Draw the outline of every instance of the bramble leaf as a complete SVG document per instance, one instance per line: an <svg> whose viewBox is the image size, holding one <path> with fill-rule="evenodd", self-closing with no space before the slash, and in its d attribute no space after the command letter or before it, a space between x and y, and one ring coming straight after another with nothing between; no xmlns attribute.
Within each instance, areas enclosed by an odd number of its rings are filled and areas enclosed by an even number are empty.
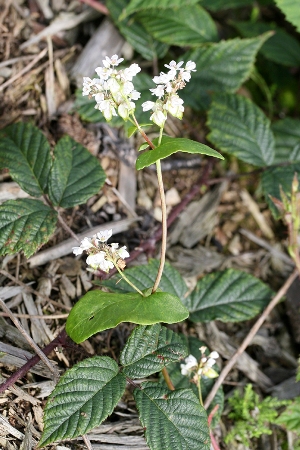
<svg viewBox="0 0 300 450"><path fill-rule="evenodd" d="M152 1L146 0L131 0L124 10L123 9L122 17L125 17L137 11L149 9L153 8L162 9L162 10L170 8L179 8L183 5L181 0L150 0ZM198 3L199 0L186 0L184 5L192 5Z"/></svg>
<svg viewBox="0 0 300 450"><path fill-rule="evenodd" d="M187 355L187 347L180 336L169 329L158 324L147 326L139 326L134 329L121 354L120 361L124 368L123 372L127 377L136 378L143 378L159 371L172 362L177 361L183 358Z"/></svg>
<svg viewBox="0 0 300 450"><path fill-rule="evenodd" d="M136 163L137 170L140 170L151 165L160 159L164 159L174 153L179 152L184 152L196 154L201 154L215 157L221 159L225 159L221 154L209 147L205 145L198 142L183 138L174 138L163 136L161 145L160 145L153 150L150 150L138 156Z"/></svg>
<svg viewBox="0 0 300 450"><path fill-rule="evenodd" d="M68 438L71 439L84 434L93 428L99 425L112 413L114 408L124 393L126 385L126 379L119 371L117 363L109 357L101 357L98 356L86 359L74 366L63 375L54 390L51 394L46 404L44 422L45 425L39 448L55 441Z"/></svg>
<svg viewBox="0 0 300 450"><path fill-rule="evenodd" d="M286 16L286 20L292 23L300 33L300 12L299 3L294 0L275 0L275 2L278 7L285 15Z"/></svg>
<svg viewBox="0 0 300 450"><path fill-rule="evenodd" d="M179 389L175 391L171 391L155 383L148 382L142 384L140 389L134 389L134 395L139 413L140 420L145 430L145 436L148 444L151 450L172 449L176 442L176 448L187 450L210 450L210 439L206 412L191 389Z"/></svg>
<svg viewBox="0 0 300 450"><path fill-rule="evenodd" d="M288 117L277 121L272 124L272 128L275 138L275 156L274 163L277 163L289 161L300 161L300 120Z"/></svg>
<svg viewBox="0 0 300 450"><path fill-rule="evenodd" d="M0 131L0 169L5 168L9 169L11 177L17 182L24 191L33 196L39 197L46 192L48 182L48 178L51 165L50 146L46 138L42 132L30 123L24 123L20 122L9 126Z"/></svg>
<svg viewBox="0 0 300 450"><path fill-rule="evenodd" d="M82 297L73 308L68 317L66 325L66 330L69 336L77 343L82 342L98 332L117 326L120 322L129 322L144 325L150 325L161 322L168 323L173 323L182 321L188 317L188 311L183 305L178 297L167 292L157 292L145 297L136 292L132 293L116 294L97 290L89 292Z"/></svg>
<svg viewBox="0 0 300 450"><path fill-rule="evenodd" d="M60 139L55 147L54 152L55 157L49 179L49 197L54 205L69 208L84 203L93 195L97 193L104 184L106 176L98 160L88 150L67 135Z"/></svg>
<svg viewBox="0 0 300 450"><path fill-rule="evenodd" d="M55 230L57 219L57 213L49 207L38 200L32 199L19 199L15 200L9 200L0 205L0 255L13 254L22 250L27 258L37 251L42 245L46 243Z"/></svg>
<svg viewBox="0 0 300 450"><path fill-rule="evenodd" d="M194 322L206 322L214 320L220 320L224 322L234 322L247 320L257 315L268 303L271 300L273 293L271 289L257 278L251 275L241 271L232 269L226 269L228 270L215 272L207 275L197 282L196 287L189 297L185 300L185 306L190 310L190 315L189 319Z"/></svg>
<svg viewBox="0 0 300 450"><path fill-rule="evenodd" d="M270 127L270 121L258 107L248 99L242 96L233 94L216 94L214 98L208 114L208 125L211 131L207 137L212 143L223 151L227 152L236 156L240 159L248 163L258 166L272 165L274 157L274 137Z"/></svg>

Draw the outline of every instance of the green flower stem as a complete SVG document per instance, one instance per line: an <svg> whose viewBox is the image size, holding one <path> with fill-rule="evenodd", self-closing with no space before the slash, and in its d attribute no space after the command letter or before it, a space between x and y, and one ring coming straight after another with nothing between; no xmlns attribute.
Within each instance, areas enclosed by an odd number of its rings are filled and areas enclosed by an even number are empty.
<svg viewBox="0 0 300 450"><path fill-rule="evenodd" d="M198 379L197 383L198 393L200 403L203 407L203 401L201 387L201 375L198 375Z"/></svg>
<svg viewBox="0 0 300 450"><path fill-rule="evenodd" d="M114 264L119 273L124 280L134 289L142 296L145 297L144 293L135 286L125 275L119 268L117 264Z"/></svg>
<svg viewBox="0 0 300 450"><path fill-rule="evenodd" d="M159 191L161 200L162 220L162 239L161 248L160 263L157 275L152 291L152 293L155 293L160 283L163 272L165 261L166 250L167 240L167 221L166 202L162 174L161 167L161 163L159 159L156 163L157 175ZM158 143L160 145L162 137L163 129L161 127Z"/></svg>
<svg viewBox="0 0 300 450"><path fill-rule="evenodd" d="M134 114L132 114L133 119L136 126L138 130L146 142L147 142L151 149L154 149L155 147L155 146L140 126Z"/></svg>

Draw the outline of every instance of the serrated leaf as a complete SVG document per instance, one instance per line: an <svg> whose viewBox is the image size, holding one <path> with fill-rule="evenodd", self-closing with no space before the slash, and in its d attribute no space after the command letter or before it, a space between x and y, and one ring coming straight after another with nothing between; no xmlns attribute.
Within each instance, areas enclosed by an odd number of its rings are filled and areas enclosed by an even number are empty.
<svg viewBox="0 0 300 450"><path fill-rule="evenodd" d="M246 162L258 166L272 165L274 157L274 137L270 127L270 121L260 109L251 101L243 96L232 94L216 94L214 98L208 114L208 119L207 123L211 131L207 137L214 145L224 151L234 155Z"/></svg>
<svg viewBox="0 0 300 450"><path fill-rule="evenodd" d="M131 0L122 13L122 17L125 17L137 11L155 8L159 9L178 8L182 7L182 1L180 0ZM184 5L192 5L196 4L200 0L186 0Z"/></svg>
<svg viewBox="0 0 300 450"><path fill-rule="evenodd" d="M49 207L43 204L41 201L33 199L18 199L4 202L0 207L0 255L13 254L19 251L23 251L27 259L33 254L44 244L48 241L50 236L54 233L57 220L57 213Z"/></svg>
<svg viewBox="0 0 300 450"><path fill-rule="evenodd" d="M161 10L157 9L149 10L137 14L138 19L149 33L156 39L163 42L171 45L186 46L199 46L201 43L215 41L219 40L216 26L210 15L199 5L188 5L180 8L172 8Z"/></svg>
<svg viewBox="0 0 300 450"><path fill-rule="evenodd" d="M182 321L188 317L188 311L183 305L178 297L167 292L156 292L146 297L144 297L137 292L120 294L109 293L97 290L88 292L78 301L69 314L66 324L66 330L69 336L77 343L82 342L94 334L107 329L112 328L123 322L129 322L144 325L150 325L161 322L168 323L174 323Z"/></svg>
<svg viewBox="0 0 300 450"><path fill-rule="evenodd" d="M98 160L88 150L67 135L59 140L54 150L54 160L49 179L49 198L54 205L69 208L86 202L90 197L98 192L105 182L106 176Z"/></svg>
<svg viewBox="0 0 300 450"><path fill-rule="evenodd" d="M126 277L139 289L142 291L154 285L160 262L152 258L147 264L133 267L125 270ZM163 272L159 286L162 291L167 292L183 299L188 289L184 280L178 271L168 263L166 263ZM120 275L115 275L108 280L102 281L101 285L108 287L112 291L118 293L135 292L133 288L128 283L122 279L120 280Z"/></svg>
<svg viewBox="0 0 300 450"><path fill-rule="evenodd" d="M299 66L300 64L300 45L298 41L284 30L270 24L259 22L255 23L251 22L234 22L233 24L242 35L244 37L251 38L269 31L274 31L274 35L269 38L263 45L260 50L260 53L266 58L277 63L290 67Z"/></svg>
<svg viewBox="0 0 300 450"><path fill-rule="evenodd" d="M126 0L108 0L106 4L113 20L128 43L147 60L160 59L167 53L169 46L154 39L146 30L142 24L138 21L136 17L130 18L125 18L124 20L120 20L120 15L128 3Z"/></svg>
<svg viewBox="0 0 300 450"><path fill-rule="evenodd" d="M176 448L184 450L210 450L210 439L206 411L200 404L198 399L190 389L181 389L174 391L169 390L153 383L148 382L141 385L141 389L134 389L134 395L139 413L140 420L145 430L145 436L148 444L151 450L173 449L176 442Z"/></svg>
<svg viewBox="0 0 300 450"><path fill-rule="evenodd" d="M300 426L300 397L296 397L293 402L289 405L287 407L284 412L280 414L280 415L276 420L276 424L281 425L282 425L288 429L288 430L298 432L299 434Z"/></svg>
<svg viewBox="0 0 300 450"><path fill-rule="evenodd" d="M287 117L285 119L279 120L272 124L272 128L275 138L275 154L274 163L277 163L289 161L300 161L300 120Z"/></svg>
<svg viewBox="0 0 300 450"><path fill-rule="evenodd" d="M126 383L125 377L119 373L119 369L117 363L109 357L96 357L85 359L85 360L77 364L65 373L61 378L55 389L49 397L45 410L44 422L45 426L39 446L40 447L58 440L74 438L87 432L93 428L100 425L112 412L125 391Z"/></svg>
<svg viewBox="0 0 300 450"><path fill-rule="evenodd" d="M241 8L241 7L253 5L253 0L225 0L227 1L221 0L201 0L200 3L202 6L212 11L216 11L225 10L231 8Z"/></svg>
<svg viewBox="0 0 300 450"><path fill-rule="evenodd" d="M271 34L266 34L252 39L242 39L238 38L207 45L190 52L185 56L185 60L189 59L195 62L197 67L197 72L193 73L190 81L182 92L182 97L188 105L195 109L208 109L211 94L215 92L236 92L249 77L252 72L254 66L256 54L262 45Z"/></svg>
<svg viewBox="0 0 300 450"><path fill-rule="evenodd" d="M268 303L271 300L273 293L271 289L257 278L251 275L241 271L232 269L215 272L204 277L198 282L194 290L189 297L185 300L185 304L190 311L190 315L189 319L194 322L206 322L214 320L220 320L224 322L236 322L250 319L256 316Z"/></svg>
<svg viewBox="0 0 300 450"><path fill-rule="evenodd" d="M221 159L225 159L221 154L209 147L205 145L198 142L183 138L174 138L163 136L161 144L153 150L150 150L138 156L136 163L136 169L139 170L149 166L157 161L157 160L166 158L172 154L178 152L185 152L195 154L203 154Z"/></svg>
<svg viewBox="0 0 300 450"><path fill-rule="evenodd" d="M183 358L187 355L187 347L180 336L169 329L158 324L147 326L139 326L134 329L121 354L120 361L124 368L123 372L127 377L136 378L143 378L160 371L166 366L172 362L177 361Z"/></svg>
<svg viewBox="0 0 300 450"><path fill-rule="evenodd" d="M283 12L286 17L286 20L292 23L300 33L300 13L299 2L294 0L275 0L275 2L279 9Z"/></svg>
<svg viewBox="0 0 300 450"><path fill-rule="evenodd" d="M300 179L300 162L294 163L287 166L279 167L273 167L269 168L263 172L261 179L262 185L262 189L266 200L275 218L277 219L280 217L280 213L270 197L274 197L281 200L280 187L287 196L290 197L291 191L292 183L295 173L299 174L298 175L298 179Z"/></svg>
<svg viewBox="0 0 300 450"><path fill-rule="evenodd" d="M51 165L50 146L44 134L37 128L29 123L24 123L20 122L7 127L0 132L0 169L5 168L9 169L11 177L17 182L24 191L33 196L39 197L46 192L48 177Z"/></svg>

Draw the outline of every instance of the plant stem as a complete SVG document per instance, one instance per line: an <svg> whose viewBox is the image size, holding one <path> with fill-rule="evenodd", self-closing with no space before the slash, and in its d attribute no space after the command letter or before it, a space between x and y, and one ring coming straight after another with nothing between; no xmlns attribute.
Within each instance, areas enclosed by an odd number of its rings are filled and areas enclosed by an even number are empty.
<svg viewBox="0 0 300 450"><path fill-rule="evenodd" d="M144 293L135 286L125 275L119 268L117 264L115 264L115 266L122 278L134 289L141 295L144 297L145 297Z"/></svg>
<svg viewBox="0 0 300 450"><path fill-rule="evenodd" d="M267 307L253 326L244 340L240 346L231 358L220 374L219 377L213 387L206 399L204 404L204 408L207 409L211 403L218 390L229 373L235 364L240 355L244 352L247 347L251 342L258 331L270 313L274 308L282 297L284 296L291 285L299 274L297 269L292 273L281 288L271 301Z"/></svg>
<svg viewBox="0 0 300 450"><path fill-rule="evenodd" d="M162 370L162 372L163 376L168 388L173 391L175 390L175 388L172 382L168 372L165 366Z"/></svg>
<svg viewBox="0 0 300 450"><path fill-rule="evenodd" d="M150 140L146 134L140 126L134 114L132 114L132 115L134 122L138 129L140 133L144 139L148 144L151 148L151 149L155 149L155 147L151 140Z"/></svg>
<svg viewBox="0 0 300 450"><path fill-rule="evenodd" d="M197 382L198 394L200 403L203 407L203 401L201 387L201 376L200 374Z"/></svg>

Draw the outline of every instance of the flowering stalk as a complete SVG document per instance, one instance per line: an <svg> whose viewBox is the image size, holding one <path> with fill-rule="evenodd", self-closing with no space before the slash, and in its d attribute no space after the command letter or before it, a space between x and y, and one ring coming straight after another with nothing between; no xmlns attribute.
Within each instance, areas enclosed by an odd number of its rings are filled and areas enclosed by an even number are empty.
<svg viewBox="0 0 300 450"><path fill-rule="evenodd" d="M123 279L133 288L142 296L145 297L144 293L133 284L125 275L120 269L117 264L116 267L116 268Z"/></svg>

